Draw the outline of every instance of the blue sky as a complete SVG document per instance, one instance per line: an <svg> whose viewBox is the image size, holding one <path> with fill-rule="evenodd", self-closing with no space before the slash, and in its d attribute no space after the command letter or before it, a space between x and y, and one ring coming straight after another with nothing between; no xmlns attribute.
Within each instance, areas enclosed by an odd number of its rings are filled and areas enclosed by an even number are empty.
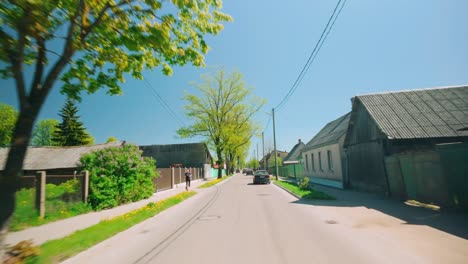
<svg viewBox="0 0 468 264"><path fill-rule="evenodd" d="M460 0L431 1L427 0L348 0L341 14L312 66L295 92L281 109L276 112L277 149L289 151L300 138L306 143L327 123L351 110L350 100L354 95L391 91L468 84L468 15L468 1ZM178 118L174 118L155 98L151 90L143 81L128 79L123 86L123 96L107 96L104 91L91 95L84 95L79 107L79 114L87 129L96 139L96 143L103 143L110 135L135 144L167 144L202 141L200 138L188 139L177 138L176 131L182 123L191 124L184 114L182 97L184 92L197 93L190 83L200 81L200 74L213 72L218 66L228 70L237 70L244 74L247 85L254 88L254 94L267 99L267 104L255 117L255 121L263 126L267 123L271 109L279 103L289 90L310 54L336 4L332 0L258 1L224 1L223 11L233 16L234 22L225 25L225 30L215 37L207 38L211 50L206 56L207 67L203 69L187 66L183 68L175 67L173 77L164 76L159 69L145 72L144 76L177 114ZM49 96L38 119L57 118L65 98L59 93L61 85L57 85ZM0 80L0 102L17 106L17 100L12 80ZM265 144L273 145L272 121L265 130ZM254 138L250 153L252 156L258 142L261 153L261 138Z"/></svg>

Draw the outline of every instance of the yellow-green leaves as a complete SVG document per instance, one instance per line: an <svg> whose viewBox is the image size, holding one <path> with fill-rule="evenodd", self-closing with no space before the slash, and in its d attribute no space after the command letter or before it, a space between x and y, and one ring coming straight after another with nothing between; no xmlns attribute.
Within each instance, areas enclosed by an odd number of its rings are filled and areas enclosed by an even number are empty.
<svg viewBox="0 0 468 264"><path fill-rule="evenodd" d="M20 1L0 3L0 19L2 26L0 42L0 66L0 72L3 78L10 78L13 65L8 55L12 52L19 52L20 63L52 65L63 55L71 58L61 67L68 71L58 77L65 83L62 92L78 100L81 91L93 92L104 87L112 94L120 94L120 83L125 82L125 77L129 75L135 78L141 78L143 69L159 67L165 75L172 75L173 71L171 66L190 64L197 66L204 66L204 55L210 49L204 39L206 34L216 35L223 27L222 23L232 21L231 17L221 12L221 1L205 0L175 0L169 1L141 0L21 0ZM62 49L52 52L45 52L45 58L40 62L40 53L45 51L46 47L50 47L50 43L64 45ZM45 40L45 46L38 45L41 40ZM48 79L45 75L37 80ZM19 47L18 43L24 43L23 48ZM24 36L21 41L18 36Z"/></svg>

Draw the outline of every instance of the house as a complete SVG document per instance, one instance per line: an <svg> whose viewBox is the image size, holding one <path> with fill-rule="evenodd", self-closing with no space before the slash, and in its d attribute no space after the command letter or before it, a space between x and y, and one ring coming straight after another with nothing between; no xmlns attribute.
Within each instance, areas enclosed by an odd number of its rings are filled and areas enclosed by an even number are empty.
<svg viewBox="0 0 468 264"><path fill-rule="evenodd" d="M383 93L379 94L360 95L352 98L352 110L344 145L348 162L348 183L352 188L383 193L401 199L416 199L420 201L433 202L444 204L459 203L462 198L467 202L468 184L465 174L467 161L468 123L468 86L452 87ZM449 159L450 154L458 159ZM460 189L460 183L464 183L464 187Z"/></svg>
<svg viewBox="0 0 468 264"><path fill-rule="evenodd" d="M311 182L338 188L345 188L346 167L347 165L343 146L349 122L350 113L348 113L330 122L321 129L305 146L302 150L302 157L304 169L304 175L310 178Z"/></svg>
<svg viewBox="0 0 468 264"><path fill-rule="evenodd" d="M142 156L153 157L156 161L156 165L158 168L181 167L193 167L202 168L206 164L212 165L212 158L209 150L205 143L187 143L185 144L178 144L156 145L138 146L143 151Z"/></svg>
<svg viewBox="0 0 468 264"><path fill-rule="evenodd" d="M264 169L265 169L265 165L267 169L271 174L274 170L274 157L275 157L274 153L275 151L273 149L272 151L264 156L259 162L260 167ZM277 153L277 157L281 159L282 161L288 154L288 152L287 151L283 151L277 150L276 153Z"/></svg>
<svg viewBox="0 0 468 264"><path fill-rule="evenodd" d="M28 147L23 165L23 174L27 176L31 176L35 175L37 171L45 171L48 176L53 175L73 175L79 173L79 162L82 155L95 151L111 147L118 147L124 145L125 141L120 142L115 142L86 146L54 147L53 146L41 147L33 147L35 146ZM0 174L4 170L9 150L9 148L0 148ZM47 181L51 183L59 183L60 179L53 177L47 179ZM27 183L23 181L22 186L26 187L31 185L28 180L24 180L29 182ZM31 178L32 182L35 179Z"/></svg>
<svg viewBox="0 0 468 264"><path fill-rule="evenodd" d="M279 175L282 176L286 177L301 178L303 177L303 168L301 163L302 159L301 152L305 145L300 138L299 140L298 138L298 142L284 158L282 163L283 165L279 171Z"/></svg>

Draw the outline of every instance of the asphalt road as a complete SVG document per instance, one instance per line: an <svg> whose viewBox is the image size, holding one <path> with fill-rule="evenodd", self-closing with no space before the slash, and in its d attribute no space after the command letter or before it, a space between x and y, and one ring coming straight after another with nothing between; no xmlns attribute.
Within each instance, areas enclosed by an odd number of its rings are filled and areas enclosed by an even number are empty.
<svg viewBox="0 0 468 264"><path fill-rule="evenodd" d="M275 185L251 185L252 177L239 174L218 185L204 190L197 190L198 194L186 201L144 222L105 241L65 262L66 263L201 263L205 264L236 263L266 263L270 264L299 263L468 263L468 244L466 240L431 228L417 226L405 225L399 219L365 208L342 208L331 206L316 206L299 202L295 198Z"/></svg>

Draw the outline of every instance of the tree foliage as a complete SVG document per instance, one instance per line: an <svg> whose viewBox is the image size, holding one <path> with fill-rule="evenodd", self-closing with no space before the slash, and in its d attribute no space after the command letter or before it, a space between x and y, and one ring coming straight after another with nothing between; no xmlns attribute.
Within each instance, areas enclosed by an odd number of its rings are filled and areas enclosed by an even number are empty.
<svg viewBox="0 0 468 264"><path fill-rule="evenodd" d="M111 136L107 139L106 143L115 142L119 140L115 137L113 136Z"/></svg>
<svg viewBox="0 0 468 264"><path fill-rule="evenodd" d="M125 203L137 201L150 197L154 192L153 179L158 175L154 165L155 161L151 158L146 157L142 159L141 152L136 145L125 145L121 147L111 147L84 155L80 160L82 165L82 169L90 171L90 192L88 201L94 209L100 209L111 208Z"/></svg>
<svg viewBox="0 0 468 264"><path fill-rule="evenodd" d="M61 110L59 115L63 118L61 123L57 124L52 138L54 145L59 146L74 146L87 145L94 142L94 138L87 132L83 126L83 123L79 121L79 117L77 114L78 110L74 103L71 99L67 99L67 100L64 106Z"/></svg>
<svg viewBox="0 0 468 264"><path fill-rule="evenodd" d="M196 86L201 94L199 96L192 94L185 94L184 99L187 103L185 107L189 118L193 119L193 124L189 126L180 128L177 133L182 137L186 137L201 136L206 138L209 143L215 150L218 159L218 163L222 165L225 160L225 154L230 158L227 160L232 162L238 148L248 143L255 132L251 117L264 105L264 100L257 97L249 98L253 90L246 88L245 83L241 74L237 72L233 72L226 76L224 70L220 70L212 76L201 76L204 82Z"/></svg>
<svg viewBox="0 0 468 264"><path fill-rule="evenodd" d="M254 158L247 162L247 166L252 169L256 169L259 168L259 164L260 165L258 160Z"/></svg>
<svg viewBox="0 0 468 264"><path fill-rule="evenodd" d="M34 129L32 142L34 146L50 146L54 145L53 142L52 137L55 131L56 131L56 127L61 123L58 120L54 119L46 119L39 121L36 125Z"/></svg>
<svg viewBox="0 0 468 264"><path fill-rule="evenodd" d="M10 144L18 114L12 106L6 104L0 103L0 147L8 146Z"/></svg>

